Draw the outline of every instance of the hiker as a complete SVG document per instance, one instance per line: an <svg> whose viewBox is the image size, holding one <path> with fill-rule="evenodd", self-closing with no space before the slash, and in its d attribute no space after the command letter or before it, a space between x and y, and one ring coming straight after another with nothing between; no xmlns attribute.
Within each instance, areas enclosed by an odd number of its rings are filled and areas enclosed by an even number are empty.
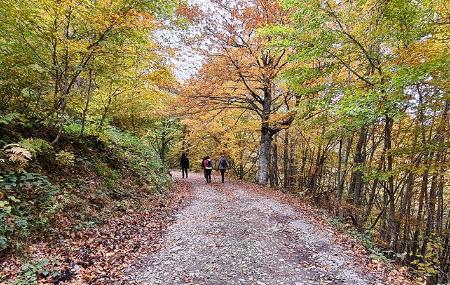
<svg viewBox="0 0 450 285"><path fill-rule="evenodd" d="M182 154L180 161L180 165L182 170L182 178L188 178L189 160L189 159L186 154L187 153L182 153Z"/></svg>
<svg viewBox="0 0 450 285"><path fill-rule="evenodd" d="M222 154L219 160L218 167L219 170L221 174L222 183L224 183L225 173L228 168L228 163L226 158L225 155Z"/></svg>
<svg viewBox="0 0 450 285"><path fill-rule="evenodd" d="M212 161L208 155L203 161L203 166L205 173L206 182L209 183L211 183L211 175L213 167L211 166L213 165Z"/></svg>
<svg viewBox="0 0 450 285"><path fill-rule="evenodd" d="M204 176L206 180L207 178L207 172L205 166L206 161L205 163L206 159L207 161L207 157L203 157L201 164L201 166L204 172Z"/></svg>

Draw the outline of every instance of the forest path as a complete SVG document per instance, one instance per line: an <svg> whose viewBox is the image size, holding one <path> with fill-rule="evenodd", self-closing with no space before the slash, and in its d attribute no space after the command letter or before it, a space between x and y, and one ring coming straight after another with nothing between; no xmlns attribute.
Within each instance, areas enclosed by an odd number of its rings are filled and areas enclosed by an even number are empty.
<svg viewBox="0 0 450 285"><path fill-rule="evenodd" d="M291 206L253 192L238 183L228 182L224 184L218 183L218 178L214 178L217 182L207 185L201 174L191 174L189 180L194 188L190 203L178 212L173 223L168 229L163 241L162 250L150 256L141 270L135 277L138 284L255 284L259 285L284 284L350 284L354 285L385 284L368 273L361 261L349 251L334 242L332 230L324 230L305 219L305 213L296 210ZM181 179L178 174L174 174L176 179Z"/></svg>

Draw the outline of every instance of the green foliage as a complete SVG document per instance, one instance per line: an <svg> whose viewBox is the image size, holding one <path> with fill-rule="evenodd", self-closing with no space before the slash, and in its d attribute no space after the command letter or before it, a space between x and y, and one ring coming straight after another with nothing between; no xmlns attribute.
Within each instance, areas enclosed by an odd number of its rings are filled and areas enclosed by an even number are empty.
<svg viewBox="0 0 450 285"><path fill-rule="evenodd" d="M69 167L74 165L75 163L75 155L71 152L62 150L58 152L55 157L56 162L61 166Z"/></svg>
<svg viewBox="0 0 450 285"><path fill-rule="evenodd" d="M118 186L116 184L120 177L118 172L110 168L107 164L100 162L95 164L95 170L97 174L105 179L106 184L107 188L112 189L113 189Z"/></svg>
<svg viewBox="0 0 450 285"><path fill-rule="evenodd" d="M157 192L164 192L169 188L170 182L167 169L156 153L152 145L148 142L140 139L134 135L120 131L116 128L111 127L103 132L100 137L103 142L111 147L114 147L122 158L127 161L132 169L141 175L145 176L148 182L154 185Z"/></svg>
<svg viewBox="0 0 450 285"><path fill-rule="evenodd" d="M0 125L9 125L16 124L20 123L21 124L25 122L26 121L23 115L19 113L12 112L5 115L0 115Z"/></svg>
<svg viewBox="0 0 450 285"><path fill-rule="evenodd" d="M352 226L346 223L342 219L335 217L333 217L328 220L328 223L343 232L350 235L360 242L370 253L370 258L377 260L381 260L387 262L392 261L386 257L386 253L376 246L375 242L374 242L371 234L366 232L361 232Z"/></svg>
<svg viewBox="0 0 450 285"><path fill-rule="evenodd" d="M10 248L20 248L21 242L27 239L37 232L44 229L48 224L57 210L58 205L54 197L58 190L48 179L47 177L37 173L8 173L3 175L0 184L0 251Z"/></svg>
<svg viewBox="0 0 450 285"><path fill-rule="evenodd" d="M30 151L33 155L34 156L39 153L49 150L53 149L53 145L52 147L46 140L38 138L29 138L25 139L22 139L19 143L20 146Z"/></svg>
<svg viewBox="0 0 450 285"><path fill-rule="evenodd" d="M22 266L22 270L19 276L15 280L13 284L14 285L31 285L38 284L38 277L41 273L43 275L47 275L50 273L49 272L46 267L47 267L49 263L49 259L43 259L38 261L34 260L27 262Z"/></svg>
<svg viewBox="0 0 450 285"><path fill-rule="evenodd" d="M427 252L426 256L419 255L415 256L417 257L412 263L416 268L416 272L418 276L433 277L437 275L440 269L439 266L439 254L437 254L443 250L442 244L439 240L434 234L428 245L431 249Z"/></svg>
<svg viewBox="0 0 450 285"><path fill-rule="evenodd" d="M81 124L77 123L69 123L64 126L64 130L67 134L75 136L79 135L81 131ZM91 134L90 130L89 128L86 132L86 134Z"/></svg>

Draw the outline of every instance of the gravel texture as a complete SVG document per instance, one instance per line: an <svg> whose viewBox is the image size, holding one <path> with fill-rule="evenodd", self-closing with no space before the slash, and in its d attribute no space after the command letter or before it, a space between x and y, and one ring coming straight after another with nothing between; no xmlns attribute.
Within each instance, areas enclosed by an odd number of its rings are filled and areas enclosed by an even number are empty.
<svg viewBox="0 0 450 285"><path fill-rule="evenodd" d="M310 284L346 284L359 285L374 284L378 285L385 284L364 271L361 264L352 254L333 242L333 232L319 227L306 220L301 212L296 211L290 206L252 192L232 183L206 185L202 176L194 173L190 178L193 188L193 195L189 204L176 215L176 220L168 229L163 241L162 250L150 256L146 263L134 277L138 284L254 284L258 285L287 284L297 285Z"/></svg>

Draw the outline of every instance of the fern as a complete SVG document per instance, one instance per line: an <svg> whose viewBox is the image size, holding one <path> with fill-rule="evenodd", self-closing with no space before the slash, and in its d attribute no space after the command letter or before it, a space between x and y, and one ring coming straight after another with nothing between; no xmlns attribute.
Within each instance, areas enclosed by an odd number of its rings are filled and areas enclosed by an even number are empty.
<svg viewBox="0 0 450 285"><path fill-rule="evenodd" d="M29 150L34 156L38 153L42 152L46 150L49 150L53 148L50 144L50 143L43 139L37 138L27 138L29 139L24 139L19 142L19 145L23 148Z"/></svg>
<svg viewBox="0 0 450 285"><path fill-rule="evenodd" d="M15 123L24 123L25 120L24 119L22 114L16 113L8 113L10 114L2 115L0 117L0 126L1 124L5 125L9 125Z"/></svg>
<svg viewBox="0 0 450 285"><path fill-rule="evenodd" d="M18 171L23 171L31 160L32 160L33 156L31 152L25 148L22 147L18 144L7 144L3 149L3 151L7 157L9 161L13 162L16 166Z"/></svg>

